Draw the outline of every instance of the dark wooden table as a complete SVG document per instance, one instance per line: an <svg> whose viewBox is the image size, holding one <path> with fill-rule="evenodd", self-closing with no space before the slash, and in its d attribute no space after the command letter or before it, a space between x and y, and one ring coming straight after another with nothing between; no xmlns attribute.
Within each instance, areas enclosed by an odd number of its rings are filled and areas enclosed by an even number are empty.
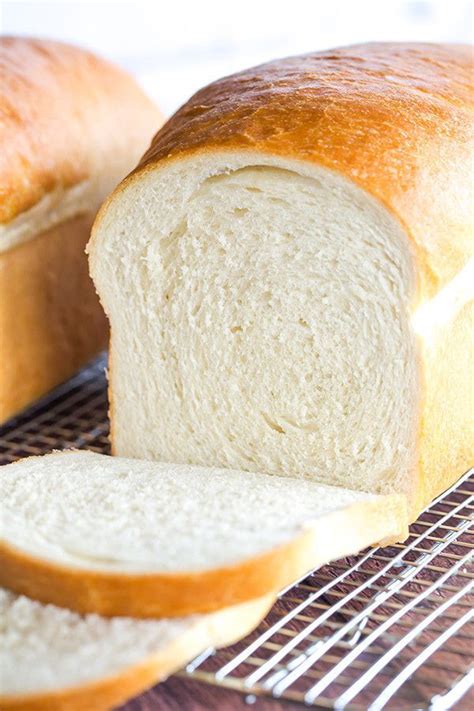
<svg viewBox="0 0 474 711"><path fill-rule="evenodd" d="M159 685L123 706L119 711L303 711L308 708L304 705L283 701L278 701L262 697L258 698L251 704L245 703L245 697L240 693L177 677L171 677L169 680ZM452 707L452 711L471 711L474 707L474 693L467 693L462 700L458 702Z"/></svg>
<svg viewBox="0 0 474 711"><path fill-rule="evenodd" d="M240 693L198 682L178 677L171 677L170 679L157 686L121 707L119 711L293 711L303 711L304 705L278 701L260 697L252 704L246 703L244 696Z"/></svg>

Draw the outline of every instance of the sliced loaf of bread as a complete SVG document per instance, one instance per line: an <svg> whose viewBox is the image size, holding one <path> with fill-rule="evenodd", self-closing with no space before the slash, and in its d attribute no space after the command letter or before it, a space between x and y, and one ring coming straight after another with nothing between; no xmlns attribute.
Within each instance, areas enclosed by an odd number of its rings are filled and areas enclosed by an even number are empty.
<svg viewBox="0 0 474 711"><path fill-rule="evenodd" d="M406 504L403 496L376 496L299 480L256 473L134 460L76 451L28 458L0 469L0 486L3 492L0 550L0 583L19 593L83 613L92 612L108 616L129 615L138 617L175 616L210 611L276 592L315 567L382 541L404 538L406 530Z"/></svg>
<svg viewBox="0 0 474 711"><path fill-rule="evenodd" d="M163 127L135 171L118 187L100 210L89 246L91 273L111 325L110 376L112 446L115 455L281 474L378 494L403 493L408 499L411 519L472 465L472 323L474 268L472 257L474 160L472 50L468 46L406 43L370 43L277 60L222 79L197 92Z"/></svg>
<svg viewBox="0 0 474 711"><path fill-rule="evenodd" d="M117 705L166 677L208 647L228 644L244 636L257 625L271 604L271 598L249 602L211 614L159 620L138 620L127 618L105 618L94 615L85 616L51 605L45 605L0 588L0 708L4 711L102 711Z"/></svg>

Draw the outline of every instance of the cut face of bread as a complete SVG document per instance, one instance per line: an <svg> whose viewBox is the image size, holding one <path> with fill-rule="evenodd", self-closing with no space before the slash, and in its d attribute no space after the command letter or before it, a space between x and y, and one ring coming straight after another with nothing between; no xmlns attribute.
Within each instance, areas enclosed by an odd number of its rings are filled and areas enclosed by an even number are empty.
<svg viewBox="0 0 474 711"><path fill-rule="evenodd" d="M412 250L403 228L380 203L341 175L308 163L263 154L214 151L159 164L139 173L121 187L99 218L90 250L92 273L112 326L111 353L112 434L115 454L265 472L378 493L404 493L411 497L416 486L416 439L419 425L420 385L415 337L410 326L410 312L417 292Z"/></svg>
<svg viewBox="0 0 474 711"><path fill-rule="evenodd" d="M208 615L198 615L170 620L138 620L127 618L103 618L96 615L81 616L69 610L42 604L0 588L0 706L5 711L36 711L41 708L50 711L64 711L74 709L101 711L116 705L163 679L208 647L228 644L246 635L260 622L271 604L271 598L254 601Z"/></svg>
<svg viewBox="0 0 474 711"><path fill-rule="evenodd" d="M317 566L383 540L403 537L406 530L405 502L402 496L379 497L301 480L253 473L124 459L86 452L71 452L28 458L0 469L2 496L2 536L0 542L0 583L30 597L84 612L143 617L180 615L211 610L274 593Z"/></svg>

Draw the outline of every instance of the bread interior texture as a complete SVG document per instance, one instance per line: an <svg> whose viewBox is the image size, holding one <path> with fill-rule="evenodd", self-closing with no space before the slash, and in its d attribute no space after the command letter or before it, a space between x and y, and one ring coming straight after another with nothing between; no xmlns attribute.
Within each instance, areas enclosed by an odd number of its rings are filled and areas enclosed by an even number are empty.
<svg viewBox="0 0 474 711"><path fill-rule="evenodd" d="M127 698L167 676L209 646L224 646L249 633L266 613L271 603L270 597L226 608L210 615L190 615L180 618L153 620L124 617L105 618L95 614L80 615L66 608L46 605L0 587L1 642L0 651L0 703L4 709L82 709L86 710L115 708Z"/></svg>
<svg viewBox="0 0 474 711"><path fill-rule="evenodd" d="M110 572L190 572L234 565L292 541L319 518L327 517L327 530L331 530L331 514L346 509L349 521L351 508L378 500L359 492L258 473L170 464L105 456L89 452L69 452L28 458L0 470L0 487L4 496L2 511L6 542L30 556L75 568L95 569ZM340 532L333 528L333 543ZM367 531L369 527L370 506L367 510ZM170 517L170 503L174 510Z"/></svg>
<svg viewBox="0 0 474 711"><path fill-rule="evenodd" d="M415 485L416 441L418 429L420 390L416 340L410 322L417 288L411 248L404 230L388 211L356 184L331 171L304 162L260 154L222 151L166 162L129 179L99 221L91 248L93 276L111 322L112 436L115 455L235 468L296 477L377 493L410 492Z"/></svg>

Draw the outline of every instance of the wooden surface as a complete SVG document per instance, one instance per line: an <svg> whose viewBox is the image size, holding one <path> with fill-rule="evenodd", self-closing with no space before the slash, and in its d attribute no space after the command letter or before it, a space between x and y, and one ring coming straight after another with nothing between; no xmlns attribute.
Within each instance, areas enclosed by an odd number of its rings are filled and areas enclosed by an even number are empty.
<svg viewBox="0 0 474 711"><path fill-rule="evenodd" d="M292 711L300 711L306 707L304 705L278 701L265 698L257 698L253 704L246 703L244 695L240 693L177 677L171 677L170 679L157 686L121 707L119 711Z"/></svg>
<svg viewBox="0 0 474 711"><path fill-rule="evenodd" d="M293 711L302 711L309 708L301 704L284 701L279 701L265 697L249 697L249 704L242 693L237 692L179 677L174 676L122 706L116 711ZM471 711L474 707L474 691L472 690L452 707L452 711ZM420 707L416 704L410 707L404 706L405 711L410 711Z"/></svg>
<svg viewBox="0 0 474 711"><path fill-rule="evenodd" d="M176 677L172 678L122 707L119 711L293 711L303 711L309 707L285 701L281 702L266 698L257 698L253 704L246 703L244 696L237 692L213 687L209 685L183 679ZM463 699L452 707L452 711L471 711L474 707L474 694L467 694ZM414 705L411 709L417 709Z"/></svg>

